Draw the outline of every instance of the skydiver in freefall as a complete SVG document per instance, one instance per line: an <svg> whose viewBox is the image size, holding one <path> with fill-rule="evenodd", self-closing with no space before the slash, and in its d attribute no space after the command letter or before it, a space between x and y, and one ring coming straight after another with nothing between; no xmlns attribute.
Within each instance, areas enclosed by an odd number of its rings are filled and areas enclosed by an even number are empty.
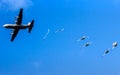
<svg viewBox="0 0 120 75"><path fill-rule="evenodd" d="M81 38L77 40L78 42L86 39L87 37L86 36L82 36Z"/></svg>
<svg viewBox="0 0 120 75"><path fill-rule="evenodd" d="M84 47L88 47L91 43L92 45L92 42L86 42L88 43L84 44Z"/></svg>
<svg viewBox="0 0 120 75"><path fill-rule="evenodd" d="M113 50L116 46L117 48L118 43L116 42L118 41L112 43L112 48Z"/></svg>

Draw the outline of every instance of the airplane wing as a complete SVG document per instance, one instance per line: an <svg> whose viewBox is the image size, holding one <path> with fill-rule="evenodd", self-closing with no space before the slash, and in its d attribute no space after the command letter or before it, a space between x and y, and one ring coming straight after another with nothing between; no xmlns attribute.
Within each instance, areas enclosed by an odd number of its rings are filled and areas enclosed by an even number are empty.
<svg viewBox="0 0 120 75"><path fill-rule="evenodd" d="M19 29L14 29L16 30L13 30L11 41L13 41L16 36L18 33Z"/></svg>
<svg viewBox="0 0 120 75"><path fill-rule="evenodd" d="M17 18L16 25L21 25L22 21L22 18L23 14L22 16L23 8L21 8L19 14L16 18Z"/></svg>

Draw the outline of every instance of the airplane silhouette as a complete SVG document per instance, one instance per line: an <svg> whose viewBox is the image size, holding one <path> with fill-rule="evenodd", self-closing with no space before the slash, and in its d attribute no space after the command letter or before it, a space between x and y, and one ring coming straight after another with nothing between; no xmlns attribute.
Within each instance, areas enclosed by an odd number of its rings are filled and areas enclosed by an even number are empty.
<svg viewBox="0 0 120 75"><path fill-rule="evenodd" d="M19 31L19 30L28 28L28 32L30 33L32 29L34 24L34 20L33 20L27 24L22 24L22 20L23 14L22 15L23 11L23 8L21 8L18 16L14 17L17 18L17 21L15 21L15 24L6 24L2 26L5 28L12 29L13 32L11 34L12 36L11 41L15 41L14 40L17 35Z"/></svg>

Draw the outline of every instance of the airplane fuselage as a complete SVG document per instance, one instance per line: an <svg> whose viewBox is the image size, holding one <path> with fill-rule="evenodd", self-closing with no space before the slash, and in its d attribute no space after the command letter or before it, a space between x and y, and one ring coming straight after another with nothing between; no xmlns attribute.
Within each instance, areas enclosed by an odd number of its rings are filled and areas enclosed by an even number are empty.
<svg viewBox="0 0 120 75"><path fill-rule="evenodd" d="M34 21L33 19L30 23L29 21L28 24L22 24L22 19L23 13L22 15L23 9L24 8L21 8L19 13L17 17L16 16L17 21L16 19L15 24L6 24L2 26L5 28L12 29L12 34L11 32L12 37L11 40L12 42L17 35L19 31L19 30L28 28L28 33L30 33L33 27Z"/></svg>
<svg viewBox="0 0 120 75"><path fill-rule="evenodd" d="M2 26L5 28L12 29L25 29L29 27L28 25L22 25L10 24L6 24Z"/></svg>

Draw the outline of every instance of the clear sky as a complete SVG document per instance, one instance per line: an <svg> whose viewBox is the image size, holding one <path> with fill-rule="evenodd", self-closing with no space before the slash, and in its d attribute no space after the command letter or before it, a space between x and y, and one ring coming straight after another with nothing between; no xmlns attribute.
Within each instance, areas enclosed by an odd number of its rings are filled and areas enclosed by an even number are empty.
<svg viewBox="0 0 120 75"><path fill-rule="evenodd" d="M0 75L120 75L120 48L119 44L120 40L120 0L1 0L0 3L0 37ZM27 29L25 30L21 30L15 39L14 42L10 42L11 37L10 32L12 31L4 28L3 29L3 25L7 23L14 23L15 19L15 16L17 16L21 7L24 9L23 14L23 23L27 23L33 19L35 19L35 22L34 27L31 34L29 34ZM108 54L103 57L102 55L106 49L112 48L112 43L114 42L116 41L118 42L118 46ZM83 41L77 42L76 40L85 35L89 37ZM85 48L83 46L84 43L89 42L89 41L93 43L89 46ZM64 31L62 31L55 33L56 31L57 30L62 28L64 28ZM45 35L47 35L45 39L43 39Z"/></svg>

